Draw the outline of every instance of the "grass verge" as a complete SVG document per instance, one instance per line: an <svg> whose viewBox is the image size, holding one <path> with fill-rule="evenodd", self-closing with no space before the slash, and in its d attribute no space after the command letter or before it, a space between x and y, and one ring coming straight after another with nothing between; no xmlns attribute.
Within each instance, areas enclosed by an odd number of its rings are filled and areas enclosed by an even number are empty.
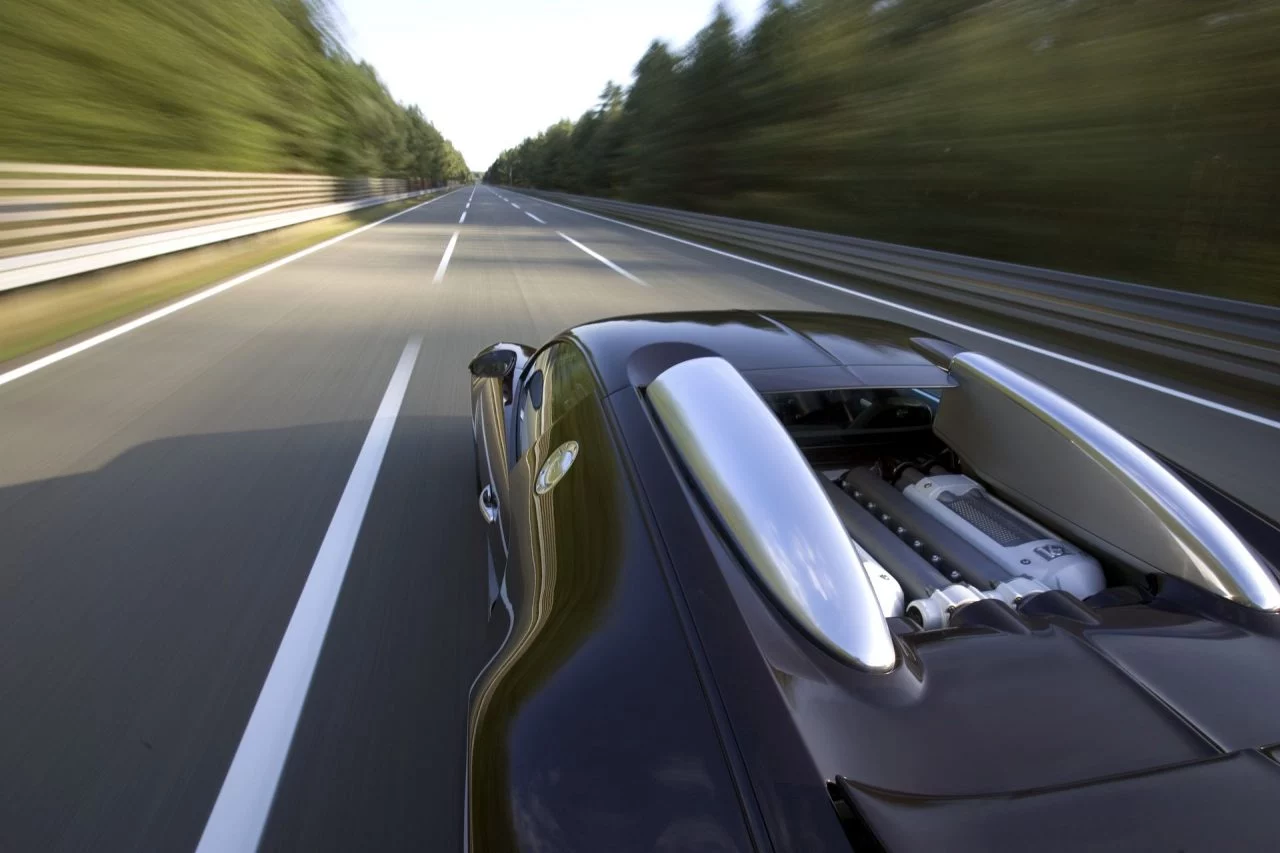
<svg viewBox="0 0 1280 853"><path fill-rule="evenodd" d="M422 202L422 197L370 207L277 230L0 293L0 363L24 356L117 320L124 319L275 260Z"/></svg>

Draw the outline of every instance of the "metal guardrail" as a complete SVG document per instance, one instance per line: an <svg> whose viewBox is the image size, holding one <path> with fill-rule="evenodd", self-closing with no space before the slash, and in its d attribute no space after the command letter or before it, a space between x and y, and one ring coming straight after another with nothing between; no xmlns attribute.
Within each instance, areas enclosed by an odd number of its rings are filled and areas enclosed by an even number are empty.
<svg viewBox="0 0 1280 853"><path fill-rule="evenodd" d="M868 279L934 302L966 306L1155 354L1273 386L1280 385L1280 308L1055 271L826 233L664 208L514 187L518 191L588 210L746 250L751 253L798 262L812 268Z"/></svg>
<svg viewBox="0 0 1280 853"><path fill-rule="evenodd" d="M0 163L0 291L273 229L421 193L427 188L422 179L351 178L281 173L250 173L13 163Z"/></svg>

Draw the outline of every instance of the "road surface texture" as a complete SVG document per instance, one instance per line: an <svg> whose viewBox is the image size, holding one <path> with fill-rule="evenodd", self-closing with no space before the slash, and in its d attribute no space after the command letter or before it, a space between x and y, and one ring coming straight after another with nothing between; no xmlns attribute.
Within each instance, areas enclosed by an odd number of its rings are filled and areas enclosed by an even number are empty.
<svg viewBox="0 0 1280 853"><path fill-rule="evenodd" d="M259 837L261 850L454 850L460 845L465 695L479 667L487 603L482 523L475 506L466 364L475 351L496 340L536 343L575 323L620 313L725 307L853 311L904 321L998 356L1058 387L1116 425L1273 515L1280 515L1276 411L1251 410L1254 420L992 339L933 323L771 270L507 191L467 187L66 357L0 367L0 851L233 850ZM1181 389L1230 406L1210 389Z"/></svg>

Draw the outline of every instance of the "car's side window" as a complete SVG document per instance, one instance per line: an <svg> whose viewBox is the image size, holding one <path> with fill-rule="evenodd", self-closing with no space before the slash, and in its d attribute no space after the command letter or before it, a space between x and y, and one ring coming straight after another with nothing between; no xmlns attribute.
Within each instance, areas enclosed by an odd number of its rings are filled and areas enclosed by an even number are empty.
<svg viewBox="0 0 1280 853"><path fill-rule="evenodd" d="M522 457L538 438L560 417L580 401L593 394L594 380L586 357L575 345L564 342L556 342L541 352L531 363L522 385L516 425L516 457Z"/></svg>
<svg viewBox="0 0 1280 853"><path fill-rule="evenodd" d="M550 360L561 344L556 343L546 348L531 361L525 373L521 386L516 417L516 458L522 457L542 430L540 423L542 415L545 394L546 376Z"/></svg>
<svg viewBox="0 0 1280 853"><path fill-rule="evenodd" d="M548 411L545 423L548 427L581 401L594 394L594 379L588 362L584 354L575 345L567 344L560 347L550 366L549 380L546 404Z"/></svg>

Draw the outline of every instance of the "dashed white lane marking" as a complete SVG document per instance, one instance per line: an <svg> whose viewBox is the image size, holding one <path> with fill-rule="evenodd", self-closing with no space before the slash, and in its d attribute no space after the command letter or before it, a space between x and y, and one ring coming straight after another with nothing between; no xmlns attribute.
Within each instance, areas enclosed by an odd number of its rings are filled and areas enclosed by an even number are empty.
<svg viewBox="0 0 1280 853"><path fill-rule="evenodd" d="M545 199L538 199L544 203L725 257L801 280L851 296L993 340L1067 364L1197 405L1280 431L1280 420L1274 419L1124 373L1027 342L872 295L814 277L651 229Z"/></svg>
<svg viewBox="0 0 1280 853"><path fill-rule="evenodd" d="M531 218L537 222L541 224L546 224L545 221L541 219L537 216L531 212L525 211L525 215Z"/></svg>
<svg viewBox="0 0 1280 853"><path fill-rule="evenodd" d="M568 236L562 232L555 232L560 236L584 252L634 283L648 287L649 285L645 282L588 247Z"/></svg>
<svg viewBox="0 0 1280 853"><path fill-rule="evenodd" d="M258 847L362 522L421 346L421 338L415 337L407 342L389 382L328 527L200 839L196 853L249 853Z"/></svg>
<svg viewBox="0 0 1280 853"><path fill-rule="evenodd" d="M0 386L4 385L77 354L210 298L308 255L322 250L445 197L441 195L419 204L264 265L123 324L0 374Z"/></svg>
<svg viewBox="0 0 1280 853"><path fill-rule="evenodd" d="M452 236L442 257L433 279L433 283L440 283L444 277L450 260L458 239L459 232L455 231Z"/></svg>
<svg viewBox="0 0 1280 853"><path fill-rule="evenodd" d="M511 204L513 208L519 210L521 209L519 205L513 202Z"/></svg>
<svg viewBox="0 0 1280 853"><path fill-rule="evenodd" d="M467 210L464 210L459 220L459 224L461 224L465 222L467 214Z"/></svg>

